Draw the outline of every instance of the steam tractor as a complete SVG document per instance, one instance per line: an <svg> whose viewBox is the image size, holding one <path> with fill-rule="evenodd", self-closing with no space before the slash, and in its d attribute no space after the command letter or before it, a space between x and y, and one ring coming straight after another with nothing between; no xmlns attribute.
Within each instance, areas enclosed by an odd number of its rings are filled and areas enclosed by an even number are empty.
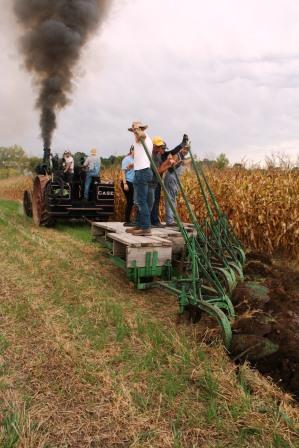
<svg viewBox="0 0 299 448"><path fill-rule="evenodd" d="M75 164L73 179L71 183L64 178L63 167L63 160L57 156L52 156L50 149L44 147L44 154L42 163L36 167L36 175L33 181L33 187L32 191L26 190L23 197L23 203L24 211L27 216L32 217L36 225L50 227L54 225L57 220L86 219L93 221L107 221L114 212L114 183L102 183L99 177L94 177L90 188L89 197L87 201L83 197L85 177L85 172L83 167L85 156L83 153L77 153L74 158Z"/></svg>

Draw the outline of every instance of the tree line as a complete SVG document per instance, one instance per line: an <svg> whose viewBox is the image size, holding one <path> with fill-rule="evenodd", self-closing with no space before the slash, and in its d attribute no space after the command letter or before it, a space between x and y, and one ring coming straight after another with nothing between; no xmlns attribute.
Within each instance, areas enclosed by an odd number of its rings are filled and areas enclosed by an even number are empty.
<svg viewBox="0 0 299 448"><path fill-rule="evenodd" d="M41 159L35 156L28 156L25 151L20 145L14 145L9 147L0 147L0 178L5 178L16 175L26 174L34 171L36 166L41 162Z"/></svg>
<svg viewBox="0 0 299 448"><path fill-rule="evenodd" d="M9 147L0 146L0 179L7 178L12 176L28 174L34 173L36 166L42 162L42 158L34 156L29 156L26 152L20 145L14 145ZM116 156L112 155L106 158L101 157L101 165L103 169L111 167L120 165L122 160L124 156ZM84 152L79 152L74 154L75 163L79 163L87 156Z"/></svg>
<svg viewBox="0 0 299 448"><path fill-rule="evenodd" d="M41 158L34 156L29 156L21 146L17 145L14 145L9 147L0 146L0 179L18 175L24 175L34 173L36 167L42 160ZM215 160L205 159L201 160L203 164L210 167L215 167L221 169L225 168L229 165L229 161L225 154L221 153ZM118 156L112 155L105 158L101 156L101 165L102 169L120 166L122 160L124 156ZM82 161L82 156L87 156L83 152L79 152ZM78 159L75 153L75 161Z"/></svg>

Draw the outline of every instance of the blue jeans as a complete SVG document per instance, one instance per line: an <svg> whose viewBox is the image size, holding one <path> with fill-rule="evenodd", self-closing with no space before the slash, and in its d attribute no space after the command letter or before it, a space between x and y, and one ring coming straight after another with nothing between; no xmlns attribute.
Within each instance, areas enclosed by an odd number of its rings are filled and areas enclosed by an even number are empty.
<svg viewBox="0 0 299 448"><path fill-rule="evenodd" d="M160 224L159 215L159 209L161 193L161 188L160 184L157 184L155 190L155 195L154 202L151 213L151 221L152 225L156 225Z"/></svg>
<svg viewBox="0 0 299 448"><path fill-rule="evenodd" d="M153 202L153 193L154 191L151 186L151 183L153 176L152 170L150 168L146 168L141 170L135 170L134 188L135 194L135 202L137 202L138 209L138 213L136 221L136 225L142 229L150 229L150 215L151 209Z"/></svg>
<svg viewBox="0 0 299 448"><path fill-rule="evenodd" d="M153 207L155 199L155 194L156 184L154 184L151 182L150 181L149 187L147 201L149 209L150 214L151 214Z"/></svg>
<svg viewBox="0 0 299 448"><path fill-rule="evenodd" d="M164 179L164 184L168 194L171 202L174 208L176 209L176 203L177 197L179 190L179 186L176 179L175 174L170 172L167 172ZM168 202L165 197L165 208L166 224L171 224L175 223L175 217L171 208Z"/></svg>
<svg viewBox="0 0 299 448"><path fill-rule="evenodd" d="M84 190L84 197L87 201L89 198L89 191L92 180L93 177L97 177L99 175L98 172L94 171L90 171L86 173L85 183Z"/></svg>

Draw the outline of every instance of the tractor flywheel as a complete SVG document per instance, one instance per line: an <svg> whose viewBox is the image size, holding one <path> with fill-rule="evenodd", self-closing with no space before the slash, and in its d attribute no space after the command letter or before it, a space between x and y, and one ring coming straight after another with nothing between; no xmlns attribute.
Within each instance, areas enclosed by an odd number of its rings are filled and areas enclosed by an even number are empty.
<svg viewBox="0 0 299 448"><path fill-rule="evenodd" d="M38 226L43 226L50 227L54 225L55 221L49 214L47 210L47 193L46 195L47 186L50 181L49 177L40 175L34 179L32 199L32 211L34 223Z"/></svg>

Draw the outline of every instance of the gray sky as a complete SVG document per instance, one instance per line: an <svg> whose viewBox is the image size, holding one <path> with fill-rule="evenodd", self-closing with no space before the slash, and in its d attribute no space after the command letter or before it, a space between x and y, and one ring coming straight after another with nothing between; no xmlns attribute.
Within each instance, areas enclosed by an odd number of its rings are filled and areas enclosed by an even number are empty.
<svg viewBox="0 0 299 448"><path fill-rule="evenodd" d="M190 135L194 151L201 157L214 157L224 151L231 161L261 161L273 151L284 152L295 160L299 151L299 128L298 124L299 106L299 0L129 0L117 0L101 32L90 41L83 54L79 65L71 105L59 113L58 121L59 125L54 137L53 148L61 151L67 147L88 152L91 147L97 147L103 156L125 153L130 145L132 136L127 130L132 120L140 119L149 124L149 135L160 135L171 146L178 144L184 131ZM29 74L22 67L22 58L17 49L18 30L11 13L12 0L0 0L1 14L0 66L1 70L0 95L0 145L20 144L32 154L41 155L42 147L38 123L38 113L34 108L36 93Z"/></svg>

